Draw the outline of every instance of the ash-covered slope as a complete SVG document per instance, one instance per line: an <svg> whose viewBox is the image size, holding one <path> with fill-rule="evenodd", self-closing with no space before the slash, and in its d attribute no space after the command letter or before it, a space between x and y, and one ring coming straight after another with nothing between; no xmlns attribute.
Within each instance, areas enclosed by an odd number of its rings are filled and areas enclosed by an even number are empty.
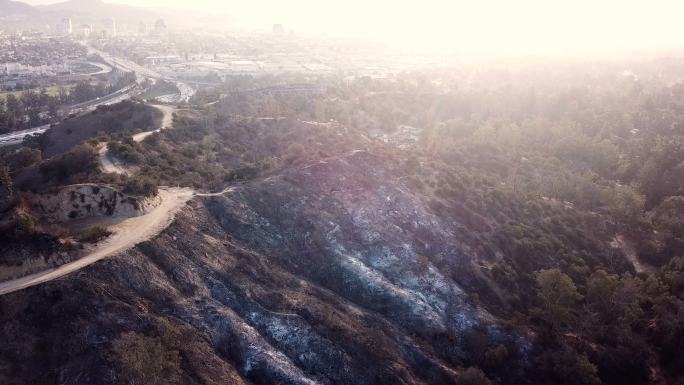
<svg viewBox="0 0 684 385"><path fill-rule="evenodd" d="M192 384L244 383L267 384L455 384L463 367L480 364L486 350L504 344L510 355L505 366L497 371L503 383L523 383L529 342L512 332L505 332L487 312L470 304L463 285L473 278L469 250L460 239L462 226L433 212L420 194L415 194L401 182L401 172L389 162L363 151L287 171L272 177L239 186L224 196L195 199L163 234L125 254L99 263L64 279L0 298L0 323L3 343L0 347L0 384L104 384L125 383L125 377L134 375L126 362L147 362L134 352L162 352L174 364L159 370L167 383ZM134 358L128 361L121 359L121 346Z"/></svg>

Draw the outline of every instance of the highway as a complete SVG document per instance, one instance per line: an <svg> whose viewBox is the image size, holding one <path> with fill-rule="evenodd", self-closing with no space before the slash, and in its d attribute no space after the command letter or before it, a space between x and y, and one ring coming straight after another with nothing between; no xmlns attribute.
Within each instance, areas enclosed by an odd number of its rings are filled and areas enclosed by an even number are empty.
<svg viewBox="0 0 684 385"><path fill-rule="evenodd" d="M4 135L0 135L0 147L15 144L21 143L24 137L30 135L38 134L42 134L50 128L50 124L48 124L21 131L17 131Z"/></svg>
<svg viewBox="0 0 684 385"><path fill-rule="evenodd" d="M113 56L107 53L88 46L89 53L94 53L100 55L106 63L106 65L91 63L101 68L99 73L106 73L112 69L108 67L117 68L125 72L136 72L137 84L129 86L108 95L72 106L66 111L66 115L75 114L82 114L95 110L98 106L115 104L128 99L137 91L137 86L142 82L144 78L149 78L174 82L179 90L178 94L165 96L162 101L166 103L179 103L188 102L191 97L195 94L196 90L187 84L165 77L159 73L139 65L131 61ZM21 131L14 132L0 136L0 147L11 145L15 145L21 143L26 136L32 135L41 134L49 130L51 125L48 124Z"/></svg>
<svg viewBox="0 0 684 385"><path fill-rule="evenodd" d="M131 85L105 96L69 107L65 115L76 114L83 114L95 110L98 106L115 104L128 99L135 93L137 85ZM5 146L18 144L22 142L24 137L37 134L41 134L50 129L50 124L44 125L25 130L8 133L9 134L0 135L0 147Z"/></svg>
<svg viewBox="0 0 684 385"><path fill-rule="evenodd" d="M94 67L97 67L98 69L97 71L85 74L83 75L94 76L106 74L112 72L113 68L106 64L89 61L78 61L74 63L80 63L90 65Z"/></svg>
<svg viewBox="0 0 684 385"><path fill-rule="evenodd" d="M92 47L87 45L90 54L98 54L106 63L123 71L128 72L134 71L136 74L138 83L142 82L144 78L149 78L157 80L163 80L175 83L180 93L160 101L167 103L171 103L188 102L191 97L195 94L196 90L188 84L176 80L169 77L164 76L158 72L142 66L132 61L114 56L110 54Z"/></svg>

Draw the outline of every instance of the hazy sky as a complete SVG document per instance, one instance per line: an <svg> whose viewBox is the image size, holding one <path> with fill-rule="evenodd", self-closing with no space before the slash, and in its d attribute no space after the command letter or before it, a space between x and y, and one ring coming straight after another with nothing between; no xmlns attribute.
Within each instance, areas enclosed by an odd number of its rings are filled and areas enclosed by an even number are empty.
<svg viewBox="0 0 684 385"><path fill-rule="evenodd" d="M280 23L299 32L371 38L413 48L437 48L447 51L461 51L545 53L620 51L637 49L684 48L684 24L680 21L684 13L684 1L668 0L635 1L627 0L480 0L474 1L452 0L294 0L111 0L115 2L158 7L203 8L223 11L254 26L268 27L274 23ZM56 2L48 0L28 1L33 4Z"/></svg>

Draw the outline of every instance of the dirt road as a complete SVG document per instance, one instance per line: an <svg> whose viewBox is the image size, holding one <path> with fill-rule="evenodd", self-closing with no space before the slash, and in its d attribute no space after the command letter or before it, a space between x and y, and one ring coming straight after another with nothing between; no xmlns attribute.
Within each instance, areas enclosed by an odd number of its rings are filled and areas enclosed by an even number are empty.
<svg viewBox="0 0 684 385"><path fill-rule="evenodd" d="M234 190L235 187L229 187L220 192L212 193L195 193L194 196L201 197L215 197L223 195Z"/></svg>
<svg viewBox="0 0 684 385"><path fill-rule="evenodd" d="M175 215L193 196L204 197L219 196L231 191L231 187L220 192L214 193L195 193L192 189L182 188L159 188L161 204L145 215L126 219L107 228L114 234L95 246L87 255L73 262L48 270L10 281L0 283L0 296L59 278L88 266L104 258L124 251L152 238L157 235L171 223ZM118 164L108 153L107 146L103 144L99 147L100 161L103 171L122 174L127 174L128 170ZM164 113L161 128L132 136L136 142L140 142L153 133L172 127L174 108L169 106L153 105Z"/></svg>
<svg viewBox="0 0 684 385"><path fill-rule="evenodd" d="M163 113L162 123L160 128L150 131L140 133L133 135L133 140L136 142L141 142L147 137L151 135L156 132L166 129L172 128L173 122L173 115L175 108L171 106L163 105L151 105Z"/></svg>
<svg viewBox="0 0 684 385"><path fill-rule="evenodd" d="M144 132L133 135L132 137L134 141L139 143L149 136L156 132L166 129L172 128L173 124L173 115L175 108L171 106L161 105L151 105L160 110L163 114L162 122L160 127L154 130ZM102 144L98 149L99 153L100 166L103 172L108 173L129 174L129 171L118 163L110 154L106 144Z"/></svg>
<svg viewBox="0 0 684 385"><path fill-rule="evenodd" d="M175 215L194 195L193 190L184 188L168 188L158 190L162 200L160 205L145 215L127 219L109 228L114 234L94 247L88 255L80 259L62 266L10 281L0 283L0 295L6 294L56 279L79 270L104 258L121 252L131 248L139 243L149 240L163 231L172 221Z"/></svg>
<svg viewBox="0 0 684 385"><path fill-rule="evenodd" d="M111 156L110 156L107 145L103 143L99 145L98 150L100 163L100 167L103 172L107 173L128 174L128 171L124 167L120 166L116 160Z"/></svg>

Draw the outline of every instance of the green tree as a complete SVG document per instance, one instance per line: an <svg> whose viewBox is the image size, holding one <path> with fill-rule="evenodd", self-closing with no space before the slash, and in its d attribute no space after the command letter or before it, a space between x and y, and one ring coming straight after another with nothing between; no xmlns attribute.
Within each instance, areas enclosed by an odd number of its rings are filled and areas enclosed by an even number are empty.
<svg viewBox="0 0 684 385"><path fill-rule="evenodd" d="M614 217L626 224L633 225L639 222L643 214L645 203L645 198L630 186L617 186L613 191L609 201L609 208Z"/></svg>
<svg viewBox="0 0 684 385"><path fill-rule="evenodd" d="M5 161L8 167L16 174L25 168L29 167L41 161L42 157L40 150L26 147L21 147L21 148L5 156Z"/></svg>
<svg viewBox="0 0 684 385"><path fill-rule="evenodd" d="M613 274L609 274L602 270L597 270L590 278L587 284L587 294L586 299L591 310L597 314L603 323L612 323L618 315L616 314L615 293L620 283L619 277Z"/></svg>
<svg viewBox="0 0 684 385"><path fill-rule="evenodd" d="M139 195L150 197L156 196L158 194L158 190L157 183L148 178L140 176L137 176L130 179L125 183L123 192L128 194Z"/></svg>
<svg viewBox="0 0 684 385"><path fill-rule="evenodd" d="M13 194L13 186L12 179L9 172L9 168L7 166L1 165L0 166L0 186L4 187L7 193L7 195L11 197Z"/></svg>
<svg viewBox="0 0 684 385"><path fill-rule="evenodd" d="M541 302L542 308L542 315L549 324L552 331L565 324L571 323L574 319L573 309L575 305L582 297L578 292L572 279L567 275L556 269L538 271L536 278L538 287L538 296Z"/></svg>
<svg viewBox="0 0 684 385"><path fill-rule="evenodd" d="M541 356L542 366L550 373L554 380L550 383L568 385L597 385L602 383L597 375L598 371L595 365L590 362L585 354L579 354L571 348L563 346L560 350L551 352L546 352Z"/></svg>
<svg viewBox="0 0 684 385"><path fill-rule="evenodd" d="M0 99L0 133L5 133L9 131L9 129L7 125L8 115L7 117L7 112L5 106L5 101L2 99Z"/></svg>
<svg viewBox="0 0 684 385"><path fill-rule="evenodd" d="M652 221L658 230L668 232L669 235L673 236L682 236L684 233L684 196L673 196L665 199L652 213Z"/></svg>

